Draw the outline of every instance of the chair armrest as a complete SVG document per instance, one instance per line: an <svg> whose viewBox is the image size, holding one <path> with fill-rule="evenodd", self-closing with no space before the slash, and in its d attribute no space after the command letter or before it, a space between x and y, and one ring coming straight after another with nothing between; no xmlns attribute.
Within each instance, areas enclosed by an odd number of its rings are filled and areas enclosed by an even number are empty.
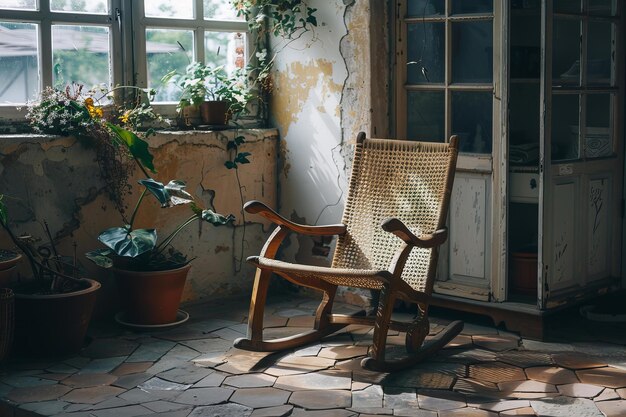
<svg viewBox="0 0 626 417"><path fill-rule="evenodd" d="M396 218L388 218L381 223L381 227L386 231L394 234L407 243L411 245L423 248L432 248L441 245L446 241L448 233L447 228L440 229L431 234L423 235L418 237L411 232L402 221Z"/></svg>
<svg viewBox="0 0 626 417"><path fill-rule="evenodd" d="M278 225L283 226L297 233L308 235L317 236L340 235L345 234L346 230L346 226L342 224L319 226L313 226L297 224L283 217L259 201L253 200L248 202L244 206L244 210L249 213L254 214L258 214Z"/></svg>

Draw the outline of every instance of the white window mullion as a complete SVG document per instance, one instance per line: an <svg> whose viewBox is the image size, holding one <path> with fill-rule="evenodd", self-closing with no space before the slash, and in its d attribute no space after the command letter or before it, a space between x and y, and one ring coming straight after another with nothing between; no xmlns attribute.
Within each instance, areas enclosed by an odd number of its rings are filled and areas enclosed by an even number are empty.
<svg viewBox="0 0 626 417"><path fill-rule="evenodd" d="M41 20L39 28L39 73L40 86L42 90L46 86L52 85L53 75L52 42L50 12L50 4L49 0L39 0L39 4L41 15Z"/></svg>

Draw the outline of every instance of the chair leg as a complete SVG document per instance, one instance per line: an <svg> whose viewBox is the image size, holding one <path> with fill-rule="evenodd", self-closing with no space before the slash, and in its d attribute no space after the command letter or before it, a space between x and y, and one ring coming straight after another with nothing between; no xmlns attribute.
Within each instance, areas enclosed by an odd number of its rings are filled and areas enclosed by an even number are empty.
<svg viewBox="0 0 626 417"><path fill-rule="evenodd" d="M369 370L381 372L392 372L408 368L418 363L442 348L461 332L463 328L463 321L454 321L447 326L444 330L437 334L434 338L427 341L414 353L402 359L389 361L380 360L370 357L363 359L361 363L362 367Z"/></svg>
<svg viewBox="0 0 626 417"><path fill-rule="evenodd" d="M372 349L369 357L363 360L371 359L377 362L384 362L385 356L386 341L395 300L394 291L387 285L380 290L380 297L376 314L376 318L374 326L373 343Z"/></svg>
<svg viewBox="0 0 626 417"><path fill-rule="evenodd" d="M307 285L323 291L323 297L316 311L314 329L298 334L282 338L270 340L263 340L263 316L269 283L272 271L257 269L248 322L248 337L234 340L234 347L241 349L255 351L278 351L297 347L311 343L333 333L347 325L330 323L329 317L336 292L337 286L321 281L316 281Z"/></svg>

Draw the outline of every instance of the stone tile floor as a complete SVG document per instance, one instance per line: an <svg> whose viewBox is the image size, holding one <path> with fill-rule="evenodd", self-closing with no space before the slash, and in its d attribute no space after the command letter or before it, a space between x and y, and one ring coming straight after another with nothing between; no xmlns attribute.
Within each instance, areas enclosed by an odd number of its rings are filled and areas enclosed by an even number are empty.
<svg viewBox="0 0 626 417"><path fill-rule="evenodd" d="M621 325L593 325L583 328L579 316L554 325L558 341L546 343L528 340L468 317L463 333L427 362L398 373L388 374L364 371L359 365L371 342L371 331L368 327L351 326L315 344L291 351L271 354L246 352L232 348L232 341L246 332L247 298L186 306L191 320L177 328L156 332L132 332L114 323L96 323L90 330L90 342L79 354L51 360L13 356L0 368L0 416L19 416L50 415L84 417L126 417L151 415L174 417L222 416L367 417L377 415L430 417L475 416L626 416L626 329ZM273 300L266 312L267 333L278 338L311 325L316 301L288 294ZM447 320L444 315L431 315L431 334L435 334ZM401 345L404 339L396 333L389 338L392 343ZM344 304L340 309L350 312L353 308ZM399 318L410 316L398 313Z"/></svg>

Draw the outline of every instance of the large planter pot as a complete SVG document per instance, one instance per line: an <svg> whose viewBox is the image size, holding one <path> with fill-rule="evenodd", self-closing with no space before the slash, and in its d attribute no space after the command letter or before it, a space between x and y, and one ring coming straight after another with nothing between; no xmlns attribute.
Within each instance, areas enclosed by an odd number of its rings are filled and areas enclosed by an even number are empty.
<svg viewBox="0 0 626 417"><path fill-rule="evenodd" d="M82 348L95 303L97 290L101 287L99 282L89 279L84 279L86 288L68 293L58 294L32 294L22 293L20 287L15 288L15 339L18 351L26 350L31 353L44 356L73 353L78 351Z"/></svg>
<svg viewBox="0 0 626 417"><path fill-rule="evenodd" d="M177 315L188 272L192 265L188 264L180 268L163 271L134 271L115 269L114 273L122 304L124 321L136 325L165 325L177 322Z"/></svg>
<svg viewBox="0 0 626 417"><path fill-rule="evenodd" d="M0 250L0 288L8 286L12 280L15 273L17 269L17 265L23 256L20 253L9 250Z"/></svg>
<svg viewBox="0 0 626 417"><path fill-rule="evenodd" d="M200 104L200 112L202 123L209 125L216 125L220 126L225 125L228 123L229 116L228 111L231 104L225 101L206 101Z"/></svg>

